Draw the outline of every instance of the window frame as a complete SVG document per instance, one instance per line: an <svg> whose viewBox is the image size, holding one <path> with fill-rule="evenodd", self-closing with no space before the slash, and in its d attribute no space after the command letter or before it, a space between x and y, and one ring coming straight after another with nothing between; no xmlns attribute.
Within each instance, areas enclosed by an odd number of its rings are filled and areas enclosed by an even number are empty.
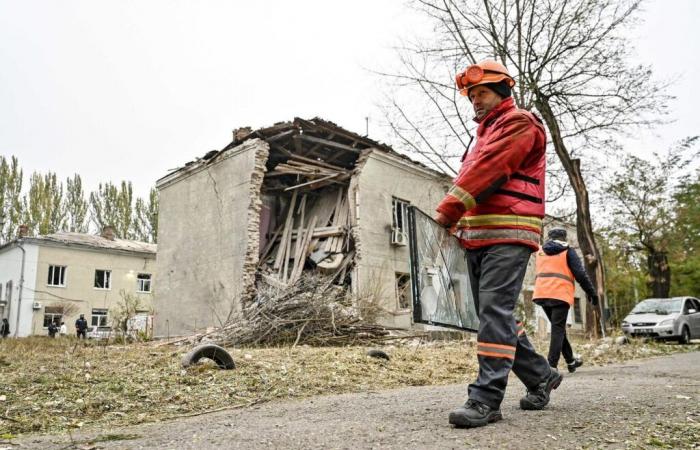
<svg viewBox="0 0 700 450"><path fill-rule="evenodd" d="M152 293L152 273L138 273L136 278L137 282L137 293ZM147 281L147 290L143 289L143 288ZM148 276L148 278L138 278L142 276Z"/></svg>
<svg viewBox="0 0 700 450"><path fill-rule="evenodd" d="M95 269L95 276L94 281L93 288L99 290L111 290L111 270L103 269ZM108 287L101 287L97 286L98 272L103 272L102 283Z"/></svg>
<svg viewBox="0 0 700 450"><path fill-rule="evenodd" d="M91 308L91 319L90 323L92 327L109 327L108 321L109 315L109 308ZM95 321L96 317L98 319L96 324ZM100 313L96 314L96 311ZM104 324L101 323L104 322Z"/></svg>
<svg viewBox="0 0 700 450"><path fill-rule="evenodd" d="M398 230L407 235L408 233L408 210L411 205L412 204L408 201L392 196L392 230ZM399 222L399 214L401 219Z"/></svg>
<svg viewBox="0 0 700 450"><path fill-rule="evenodd" d="M67 266L63 265L59 265L49 264L48 272L47 287L66 287L66 276ZM59 277L61 284L53 284L52 282L55 277L55 272L56 268L61 269Z"/></svg>
<svg viewBox="0 0 700 450"><path fill-rule="evenodd" d="M397 311L411 311L413 302L412 294L411 277L410 273L406 273L397 271L395 274L395 286L397 306ZM403 297L407 300L407 304L403 306L401 301L402 297ZM403 281L403 296L401 286Z"/></svg>
<svg viewBox="0 0 700 450"><path fill-rule="evenodd" d="M48 329L48 325L46 320L47 316L51 316L51 321L53 321L56 326L60 328L60 324L63 319L63 312L57 313L59 312L47 312L46 310L50 308L55 308L56 310L60 310L60 307L44 306L44 311L42 329Z"/></svg>

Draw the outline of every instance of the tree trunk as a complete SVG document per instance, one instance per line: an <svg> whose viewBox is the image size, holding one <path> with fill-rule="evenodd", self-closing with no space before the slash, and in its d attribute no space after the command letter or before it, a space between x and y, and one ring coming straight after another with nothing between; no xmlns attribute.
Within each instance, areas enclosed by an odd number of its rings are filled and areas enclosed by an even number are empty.
<svg viewBox="0 0 700 450"><path fill-rule="evenodd" d="M653 250L649 250L647 254L647 261L649 277L648 286L651 293L654 298L668 298L670 291L671 270L668 261L666 252L657 251Z"/></svg>
<svg viewBox="0 0 700 450"><path fill-rule="evenodd" d="M577 234L579 245L584 257L583 262L600 298L599 304L602 310L606 304L605 299L605 282L603 262L596 243L591 221L589 197L585 183L580 170L580 160L571 158L561 135L558 123L547 99L537 95L535 105L542 117L549 130L555 150L568 176L575 194L577 211ZM599 327L596 320L587 320L586 327L587 331L598 337Z"/></svg>

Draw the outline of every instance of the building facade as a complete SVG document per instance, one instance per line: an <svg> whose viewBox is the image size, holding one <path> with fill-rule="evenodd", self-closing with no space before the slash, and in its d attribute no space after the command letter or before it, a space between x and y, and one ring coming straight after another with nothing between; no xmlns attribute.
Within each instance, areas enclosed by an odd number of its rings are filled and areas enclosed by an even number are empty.
<svg viewBox="0 0 700 450"><path fill-rule="evenodd" d="M66 323L69 334L75 334L74 322L82 313L91 327L112 327L114 312L128 299L141 315L150 315L152 310L152 298L155 287L155 267L156 245L140 242L118 239L108 230L102 236L64 232L34 237L22 236L0 247L0 317L9 319L11 336L46 335L49 323Z"/></svg>

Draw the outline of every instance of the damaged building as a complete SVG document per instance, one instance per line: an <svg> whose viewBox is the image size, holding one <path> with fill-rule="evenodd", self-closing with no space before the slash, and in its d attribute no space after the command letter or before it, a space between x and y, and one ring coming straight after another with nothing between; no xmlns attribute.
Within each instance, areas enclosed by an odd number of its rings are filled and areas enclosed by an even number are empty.
<svg viewBox="0 0 700 450"><path fill-rule="evenodd" d="M157 183L160 199L158 269L160 279L159 288L155 293L155 334L161 336L186 335L225 323L256 297L257 284L263 282L283 289L310 272L324 273L332 283L345 287L353 298L372 297L381 307L380 324L408 329L412 322L407 213L410 204L430 213L443 197L451 182L449 177L399 154L387 146L318 118L308 120L296 119L258 130L240 129L234 131L233 141L220 151L212 151L161 178Z"/></svg>

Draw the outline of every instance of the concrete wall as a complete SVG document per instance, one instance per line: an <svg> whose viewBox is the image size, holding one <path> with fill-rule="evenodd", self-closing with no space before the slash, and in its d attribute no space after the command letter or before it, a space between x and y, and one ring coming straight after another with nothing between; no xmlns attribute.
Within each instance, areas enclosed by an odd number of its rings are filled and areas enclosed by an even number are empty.
<svg viewBox="0 0 700 450"><path fill-rule="evenodd" d="M36 268L38 259L38 246L25 243L21 246L25 249L24 260L25 264L24 271L24 280L22 284L21 299L20 304L20 289L21 269L23 254L22 250L16 245L11 245L0 251L0 284L2 284L2 292L0 296L0 301L7 302L1 309L0 318L7 318L10 325L11 336L22 337L30 335L32 331L32 304L34 300L35 282L37 272ZM10 280L12 283L10 296L7 290L7 284Z"/></svg>
<svg viewBox="0 0 700 450"><path fill-rule="evenodd" d="M411 308L400 309L396 289L396 273L410 274L408 246L396 246L391 244L392 212L392 201L394 197L407 201L431 215L439 202L445 195L450 182L448 178L441 178L434 172L422 168L399 157L375 151L369 154L356 179L357 223L356 237L359 257L356 268L355 293L360 296L375 294L381 299L381 305L388 311L379 321L387 325L407 328L411 326L412 320Z"/></svg>
<svg viewBox="0 0 700 450"><path fill-rule="evenodd" d="M155 268L155 256L141 256L118 252L112 252L103 250L73 247L39 245L38 261L35 265L35 275L33 281L36 287L32 300L40 302L41 307L33 311L31 325L32 334L47 334L47 329L42 326L46 307L57 306L63 303L74 304L77 309L73 314L62 317L72 335L75 331L74 322L83 313L90 326L93 308L108 309L108 325L112 326L111 314L119 303L123 303L122 291L138 298L140 304L139 309L146 311L152 310L153 304L152 300L153 294L159 287ZM49 265L66 266L64 286L48 286ZM95 270L111 270L110 289L94 288ZM139 273L151 274L151 293L137 293L137 277Z"/></svg>
<svg viewBox="0 0 700 450"><path fill-rule="evenodd" d="M248 211L256 201L253 187L258 181L250 179L256 171L260 171L260 162L267 158L268 144L255 138L221 154L207 164L195 164L160 180L158 184L160 209L159 217L157 269L159 274L159 285L154 298L155 315L154 322L156 336L170 336L185 335L225 321L231 312L239 308L242 295L249 287L251 277L244 278L244 267L248 262L245 258L251 254L250 244L258 245L257 229L254 244L247 238L252 221Z"/></svg>

